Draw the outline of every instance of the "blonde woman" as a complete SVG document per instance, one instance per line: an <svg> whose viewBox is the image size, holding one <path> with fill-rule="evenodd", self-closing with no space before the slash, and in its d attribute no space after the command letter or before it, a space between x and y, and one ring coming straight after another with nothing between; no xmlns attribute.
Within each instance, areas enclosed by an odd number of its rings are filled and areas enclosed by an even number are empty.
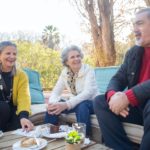
<svg viewBox="0 0 150 150"><path fill-rule="evenodd" d="M29 131L33 129L33 125L28 118L30 111L30 97L28 79L26 75L23 71L16 69L16 65L15 65L17 57L17 48L15 44L9 41L4 41L0 43L0 130L5 131L13 130L22 127L24 130Z"/></svg>

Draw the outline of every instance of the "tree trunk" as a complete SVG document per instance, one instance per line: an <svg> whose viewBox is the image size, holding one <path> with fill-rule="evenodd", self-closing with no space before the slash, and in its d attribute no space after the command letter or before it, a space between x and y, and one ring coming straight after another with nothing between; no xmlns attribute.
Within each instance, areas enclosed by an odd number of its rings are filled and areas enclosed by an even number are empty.
<svg viewBox="0 0 150 150"><path fill-rule="evenodd" d="M113 1L111 0L98 0L98 3L99 9L101 13L100 12L102 22L101 23L102 41L102 45L104 53L105 59L106 60L105 63L106 66L114 65L116 58L116 54L114 46L114 41L113 24Z"/></svg>
<svg viewBox="0 0 150 150"><path fill-rule="evenodd" d="M150 0L144 0L147 6L150 6Z"/></svg>
<svg viewBox="0 0 150 150"><path fill-rule="evenodd" d="M96 59L96 66L107 66L114 65L116 58L116 54L114 46L114 42L113 25L113 14L112 10L113 4L112 0L97 0L99 11L99 20L97 20L94 10L94 4L93 0L84 0L85 7L87 12L88 12L89 20L90 22L92 35L95 47L95 55L94 55Z"/></svg>

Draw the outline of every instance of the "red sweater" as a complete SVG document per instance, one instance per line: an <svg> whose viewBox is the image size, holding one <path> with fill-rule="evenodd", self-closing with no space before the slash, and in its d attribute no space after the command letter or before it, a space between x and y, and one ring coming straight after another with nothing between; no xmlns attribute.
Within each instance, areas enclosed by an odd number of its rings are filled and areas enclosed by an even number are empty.
<svg viewBox="0 0 150 150"><path fill-rule="evenodd" d="M146 48L145 49L142 61L141 69L138 83L139 84L149 79L150 79L150 47ZM128 89L130 90L125 91L126 96L127 94L128 100L129 100L131 105L133 106L137 106L138 105L138 101L132 89ZM113 91L109 91L107 94L107 100L109 100L112 95L115 94L115 91L111 90Z"/></svg>

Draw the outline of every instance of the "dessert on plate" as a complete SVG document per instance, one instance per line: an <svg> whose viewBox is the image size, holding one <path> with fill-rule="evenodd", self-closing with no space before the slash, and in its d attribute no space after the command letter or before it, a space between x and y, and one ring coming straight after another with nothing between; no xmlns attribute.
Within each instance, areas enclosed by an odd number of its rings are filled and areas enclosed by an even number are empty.
<svg viewBox="0 0 150 150"><path fill-rule="evenodd" d="M23 147L29 147L37 145L37 143L35 139L36 138L26 138L22 139L20 144L22 148Z"/></svg>

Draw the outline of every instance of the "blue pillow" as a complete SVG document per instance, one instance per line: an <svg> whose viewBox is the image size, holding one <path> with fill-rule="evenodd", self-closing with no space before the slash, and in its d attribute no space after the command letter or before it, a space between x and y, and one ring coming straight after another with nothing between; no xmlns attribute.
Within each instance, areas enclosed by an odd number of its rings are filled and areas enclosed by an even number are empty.
<svg viewBox="0 0 150 150"><path fill-rule="evenodd" d="M120 66L113 66L111 67L99 67L95 68L95 75L98 88L100 93L103 94L105 93L110 80L114 74L118 71L119 67Z"/></svg>
<svg viewBox="0 0 150 150"><path fill-rule="evenodd" d="M28 68L24 68L23 70L25 71L27 75L29 80L29 84L31 99L31 103L34 104L40 104L44 103L44 97L43 92L40 81L40 76L38 72L30 69Z"/></svg>

